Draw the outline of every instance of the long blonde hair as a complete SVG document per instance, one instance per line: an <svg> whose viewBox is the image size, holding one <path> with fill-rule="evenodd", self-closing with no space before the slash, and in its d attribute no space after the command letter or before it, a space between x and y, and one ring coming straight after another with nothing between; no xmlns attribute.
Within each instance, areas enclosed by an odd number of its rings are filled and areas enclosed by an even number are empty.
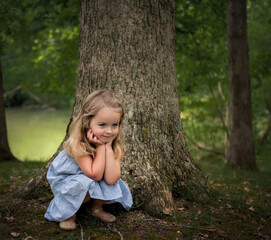
<svg viewBox="0 0 271 240"><path fill-rule="evenodd" d="M120 127L124 116L123 108L112 92L104 90L97 90L90 94L84 101L80 112L77 116L72 122L69 128L69 135L68 140L64 142L63 147L68 153L73 158L85 155L89 155L95 158L96 149L95 145L89 142L87 138L87 132L90 128L90 122L93 117L98 113L98 111L104 107L108 107L113 108L119 110L121 115L120 120ZM117 146L122 147L121 138L121 131L119 130L117 137L113 140L112 145L116 158L120 152Z"/></svg>

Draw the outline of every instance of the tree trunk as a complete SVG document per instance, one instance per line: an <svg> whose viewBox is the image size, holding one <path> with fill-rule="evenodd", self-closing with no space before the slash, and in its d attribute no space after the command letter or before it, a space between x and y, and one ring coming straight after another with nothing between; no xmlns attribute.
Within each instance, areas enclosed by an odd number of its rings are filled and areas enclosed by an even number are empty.
<svg viewBox="0 0 271 240"><path fill-rule="evenodd" d="M5 113L4 94L3 85L2 72L1 57L0 58L0 162L7 161L17 160L13 155L10 150L8 142L7 133L6 120Z"/></svg>
<svg viewBox="0 0 271 240"><path fill-rule="evenodd" d="M171 213L174 207L173 192L190 189L196 196L201 191L205 192L205 182L200 170L193 162L187 147L181 123L177 92L177 83L175 69L174 36L174 1L156 0L152 1L146 0L142 1L134 0L125 1L119 0L114 1L80 0L80 42L77 87L73 112L73 117L77 115L83 101L88 94L97 89L108 89L113 90L124 105L125 115L123 126L125 153L122 162L122 177L130 187L136 203L143 203L149 212L159 214L163 213L167 214ZM31 182L35 183L35 179Z"/></svg>
<svg viewBox="0 0 271 240"><path fill-rule="evenodd" d="M248 168L252 169L256 168L254 149L254 143L252 129L251 91L250 86L249 69L248 50L246 22L246 0L229 0L227 7L227 30L228 52L230 87L230 147L227 161L229 166L234 167Z"/></svg>

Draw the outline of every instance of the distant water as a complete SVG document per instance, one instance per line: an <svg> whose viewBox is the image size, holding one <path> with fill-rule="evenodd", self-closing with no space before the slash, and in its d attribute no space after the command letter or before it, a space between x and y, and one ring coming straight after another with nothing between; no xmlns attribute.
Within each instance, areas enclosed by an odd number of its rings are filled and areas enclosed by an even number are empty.
<svg viewBox="0 0 271 240"><path fill-rule="evenodd" d="M60 110L38 109L6 108L6 114L8 133L8 140L12 153L19 159L23 161L25 160L40 161L46 161L53 155L64 138L71 114L71 110Z"/></svg>

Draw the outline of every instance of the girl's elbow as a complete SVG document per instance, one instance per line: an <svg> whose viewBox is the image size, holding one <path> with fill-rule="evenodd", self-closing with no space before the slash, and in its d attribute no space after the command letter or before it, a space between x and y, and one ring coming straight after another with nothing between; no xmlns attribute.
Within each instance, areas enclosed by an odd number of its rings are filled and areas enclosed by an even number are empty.
<svg viewBox="0 0 271 240"><path fill-rule="evenodd" d="M93 180L97 182L101 180L102 180L102 176L100 177L99 175L97 178L96 176Z"/></svg>
<svg viewBox="0 0 271 240"><path fill-rule="evenodd" d="M114 184L119 180L120 176L121 175L117 176L113 177L115 178L111 177L113 178L105 178L105 182L109 185L113 185Z"/></svg>
<svg viewBox="0 0 271 240"><path fill-rule="evenodd" d="M95 181L100 181L103 177L103 175L101 174L88 174L87 177L88 177Z"/></svg>
<svg viewBox="0 0 271 240"><path fill-rule="evenodd" d="M105 182L109 185L114 185L117 181L118 180L114 180L108 179L110 180L105 180Z"/></svg>

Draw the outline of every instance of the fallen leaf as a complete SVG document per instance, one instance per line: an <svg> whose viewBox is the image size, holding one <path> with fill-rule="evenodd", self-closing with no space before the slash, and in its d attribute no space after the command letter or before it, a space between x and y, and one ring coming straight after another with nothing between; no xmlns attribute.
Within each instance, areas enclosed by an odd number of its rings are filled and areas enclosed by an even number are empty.
<svg viewBox="0 0 271 240"><path fill-rule="evenodd" d="M254 212L256 210L251 206L249 209L249 210Z"/></svg>
<svg viewBox="0 0 271 240"><path fill-rule="evenodd" d="M186 209L182 207L183 208L178 208L179 211L184 211Z"/></svg>
<svg viewBox="0 0 271 240"><path fill-rule="evenodd" d="M230 206L232 205L226 204L226 206L228 209L232 209L234 207Z"/></svg>
<svg viewBox="0 0 271 240"><path fill-rule="evenodd" d="M251 190L247 187L244 187L244 189L247 193L248 192Z"/></svg>
<svg viewBox="0 0 271 240"><path fill-rule="evenodd" d="M16 232L11 232L11 234L10 232L11 236L15 237L19 237L20 235L20 233Z"/></svg>
<svg viewBox="0 0 271 240"><path fill-rule="evenodd" d="M15 219L13 216L7 217L9 216L4 217L6 218L8 222L12 222L16 220Z"/></svg>
<svg viewBox="0 0 271 240"><path fill-rule="evenodd" d="M165 208L165 210L164 208L162 212L166 215L170 215L172 211L172 209L170 208Z"/></svg>
<svg viewBox="0 0 271 240"><path fill-rule="evenodd" d="M17 181L17 177L11 176L10 175L10 180L13 181Z"/></svg>
<svg viewBox="0 0 271 240"><path fill-rule="evenodd" d="M253 199L249 199L245 202L248 204L251 204L255 201Z"/></svg>

